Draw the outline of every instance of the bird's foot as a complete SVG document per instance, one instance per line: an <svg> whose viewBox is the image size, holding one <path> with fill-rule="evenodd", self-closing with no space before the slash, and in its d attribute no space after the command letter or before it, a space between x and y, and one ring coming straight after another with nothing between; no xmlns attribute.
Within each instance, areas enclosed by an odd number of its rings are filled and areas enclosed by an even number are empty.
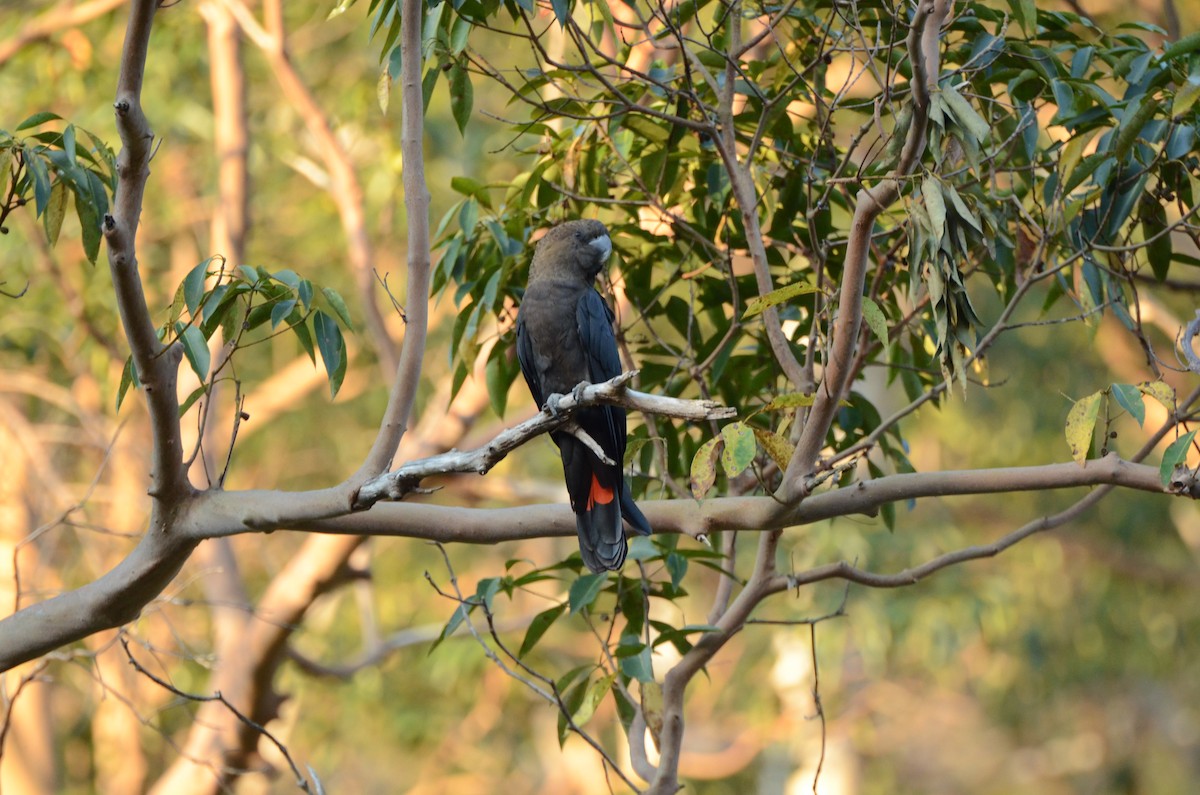
<svg viewBox="0 0 1200 795"><path fill-rule="evenodd" d="M556 419L560 416L561 410L559 404L565 396L559 393L553 393L547 397L543 408L550 413L551 417Z"/></svg>
<svg viewBox="0 0 1200 795"><path fill-rule="evenodd" d="M589 382L583 381L575 386L571 393L577 404L581 402L583 398L583 393L587 387L593 385Z"/></svg>

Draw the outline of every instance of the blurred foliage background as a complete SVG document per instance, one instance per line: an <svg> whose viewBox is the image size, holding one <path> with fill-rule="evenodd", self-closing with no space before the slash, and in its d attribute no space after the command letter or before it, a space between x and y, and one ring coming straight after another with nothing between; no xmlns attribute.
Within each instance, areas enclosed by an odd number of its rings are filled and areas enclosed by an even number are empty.
<svg viewBox="0 0 1200 795"><path fill-rule="evenodd" d="M821 793L1187 793L1200 776L1200 510L1194 504L1125 493L1066 528L1029 541L993 560L953 568L915 587L886 592L826 583L767 604L758 617L783 621L826 614L845 602L846 616L816 626L748 626L692 686L683 773L690 791L704 794L810 792L823 732L812 699L816 662L827 733ZM370 540L356 561L369 561L371 577L321 595L298 630L278 684L289 697L272 729L332 792L606 792L605 775L590 748L573 736L559 749L555 713L492 665L469 635L432 645L455 605L434 593L421 574L448 579L441 551L418 541ZM0 394L8 485L0 488L1 558L18 562L26 601L90 580L131 546L146 514L138 401L113 409L124 356L107 270L86 263L78 225L68 218L56 249L47 248L31 212L12 216L0 245L0 282L29 291L19 300L0 299ZM1110 316L1071 336L1054 326L1004 338L990 351L990 370L1005 378L921 412L905 430L917 471L1067 460L1062 425L1071 402L1113 381L1146 380L1141 354ZM5 792L115 792L147 789L174 759L196 707L143 679L102 667L111 638L49 664L39 685L42 729L10 735L4 756ZM216 173L208 53L197 3L164 8L155 24L144 102L161 144L154 158L141 229L140 261L151 306L165 311L185 273L209 255ZM342 392L331 403L322 375L290 337L279 337L240 359L250 421L241 429L229 488L309 488L341 479L373 438L387 391L369 347L351 339L351 363ZM399 183L398 102L380 111L378 42L369 42L366 2L329 18L332 3L289 3L285 15L293 62L323 109L361 180L376 269L402 300L404 215ZM251 191L246 263L295 270L353 296L345 244L321 154L257 51L245 48ZM11 49L31 20L66 7L32 0L9 3L0 15L0 96L5 97L4 125L48 109L116 145L110 99L126 21L120 8ZM791 531L785 541L796 569L840 558L889 572L960 546L985 542L1068 503L1066 495L1050 493L933 501L900 508L894 533L879 520L844 518ZM435 223L461 199L450 180L510 183L533 159L513 151L507 93L476 84L471 120L460 133L445 91L434 92L427 117L427 166ZM176 688L206 693L215 618L203 581L212 571L192 564L132 628ZM563 500L557 455L547 439L519 450L486 478L447 479L433 500L486 506ZM445 412L457 361L449 354L457 308L451 285L436 300L419 414ZM465 592L513 558L549 563L568 554L574 542L559 539L447 550ZM302 543L296 534L238 536L231 542L249 594L260 594ZM561 673L593 657L589 624L576 615L558 622L535 651L533 662ZM550 586L497 604L501 636L518 645L529 619L563 594ZM486 407L457 447L468 448L535 410L519 384L502 418ZM1079 3L1105 28L1127 18L1168 24L1162 4ZM695 595L672 604L670 621L703 623L714 575L699 568L688 576ZM474 37L471 44L496 64L521 60L520 39ZM358 658L371 631L395 648L346 678L330 669ZM884 415L908 402L880 376L864 386ZM615 748L625 741L610 702L594 718L598 735ZM285 776L244 776L238 792L292 791ZM1163 317L1189 317L1195 293L1163 295ZM1114 423L1119 451L1141 446L1138 426L1127 417ZM50 787L12 771L44 757L54 772ZM1191 3L1177 6L1179 29L1196 30L1200 17ZM999 310L981 293L976 312L990 318ZM481 369L463 387L486 392ZM394 336L400 319L386 312Z"/></svg>

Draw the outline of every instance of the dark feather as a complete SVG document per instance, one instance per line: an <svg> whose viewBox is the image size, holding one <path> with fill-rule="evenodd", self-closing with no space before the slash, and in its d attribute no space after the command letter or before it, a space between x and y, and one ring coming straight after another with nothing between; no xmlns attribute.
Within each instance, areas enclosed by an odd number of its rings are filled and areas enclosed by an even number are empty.
<svg viewBox="0 0 1200 795"><path fill-rule="evenodd" d="M584 381L598 383L619 375L622 369L613 327L614 315L592 284L611 247L604 225L594 221L572 221L551 229L539 243L531 266L530 279L516 323L517 355L523 375L539 408L553 394L565 394ZM650 534L649 523L630 497L622 469L627 437L625 410L610 406L597 406L579 410L575 415L576 422L595 440L613 464L606 464L570 433L556 432L550 435L560 449L570 501L576 515L581 554L586 565L593 571L616 570L622 566L628 550L622 520L623 516L639 534Z"/></svg>

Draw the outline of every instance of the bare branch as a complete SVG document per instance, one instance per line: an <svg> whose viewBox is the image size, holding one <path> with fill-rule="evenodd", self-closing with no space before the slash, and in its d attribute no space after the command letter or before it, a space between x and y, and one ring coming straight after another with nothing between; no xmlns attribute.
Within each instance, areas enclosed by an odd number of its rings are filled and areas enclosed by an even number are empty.
<svg viewBox="0 0 1200 795"><path fill-rule="evenodd" d="M897 199L903 181L919 163L925 147L930 87L935 86L939 74L938 35L949 6L948 0L918 3L907 41L913 73L912 86L913 117L899 160L889 178L872 187L861 190L857 197L843 271L836 318L825 371L779 493L781 499L788 501L805 496L803 478L813 470L841 398L852 376L851 365L862 319L862 299L868 263L871 230L878 215Z"/></svg>
<svg viewBox="0 0 1200 795"><path fill-rule="evenodd" d="M384 472L389 466L411 419L411 413L418 389L427 333L431 259L431 240L429 226L430 195L425 182L423 138L424 126L421 37L422 3L418 0L403 0L401 27L401 85L403 110L401 144L405 204L408 222L407 257L408 276L407 293L406 334L396 376L376 441L351 483L357 485Z"/></svg>
<svg viewBox="0 0 1200 795"><path fill-rule="evenodd" d="M425 477L453 472L485 474L513 450L539 435L565 425L574 409L604 403L640 411L695 420L719 419L734 416L735 410L720 406L713 401L687 400L645 394L625 389L625 385L636 375L636 371L630 371L601 384L588 385L582 390L578 399L573 395L562 396L556 405L557 417L546 409L526 421L499 434L489 444L471 451L454 451L404 464L396 470L367 482L359 491L353 503L355 510L363 510L382 500L399 500L413 490Z"/></svg>
<svg viewBox="0 0 1200 795"><path fill-rule="evenodd" d="M180 498L190 491L183 466L176 386L178 367L183 355L182 346L176 342L168 347L159 341L146 302L136 256L135 240L149 171L153 135L141 105L141 91L152 25L157 5L156 0L135 0L131 7L114 105L118 130L123 146L117 162L118 185L112 210L102 221L102 230L108 245L108 257L120 316L147 403L153 430L152 496L156 497L156 508L162 508L162 502Z"/></svg>

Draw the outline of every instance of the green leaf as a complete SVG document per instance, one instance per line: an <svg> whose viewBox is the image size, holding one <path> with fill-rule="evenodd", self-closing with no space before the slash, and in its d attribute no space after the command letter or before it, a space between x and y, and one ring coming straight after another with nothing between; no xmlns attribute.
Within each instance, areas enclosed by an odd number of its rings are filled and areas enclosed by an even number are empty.
<svg viewBox="0 0 1200 795"><path fill-rule="evenodd" d="M311 281L307 279L301 279L295 289L306 311L312 309L313 291Z"/></svg>
<svg viewBox="0 0 1200 795"><path fill-rule="evenodd" d="M921 190L925 201L925 205L931 224L931 231L935 241L940 241L945 233L946 209L944 198L938 178L931 174L926 174L922 181Z"/></svg>
<svg viewBox="0 0 1200 795"><path fill-rule="evenodd" d="M978 142L982 142L986 140L990 132L990 125L958 91L955 86L948 84L942 88L942 95L945 103L961 126Z"/></svg>
<svg viewBox="0 0 1200 795"><path fill-rule="evenodd" d="M1188 450L1197 431L1191 431L1172 442L1164 452L1162 461L1160 465L1160 478L1163 485L1168 485L1176 467L1186 463Z"/></svg>
<svg viewBox="0 0 1200 795"><path fill-rule="evenodd" d="M492 612L492 607L494 598L503 585L503 579L499 577L488 577L480 580L477 584L475 593L470 600L476 604L482 604L488 613Z"/></svg>
<svg viewBox="0 0 1200 795"><path fill-rule="evenodd" d="M212 257L201 262L192 268L185 277L183 284L183 290L184 300L190 315L194 318L203 298L206 279L208 274L208 266L212 261Z"/></svg>
<svg viewBox="0 0 1200 795"><path fill-rule="evenodd" d="M864 296L862 300L862 315L865 322L882 344L886 347L888 343L888 327L886 318L877 303L869 297Z"/></svg>
<svg viewBox="0 0 1200 795"><path fill-rule="evenodd" d="M1101 392L1096 392L1076 402L1069 411L1065 428L1066 439L1072 453L1073 458L1081 467L1084 463L1091 444L1095 425L1097 421Z"/></svg>
<svg viewBox="0 0 1200 795"><path fill-rule="evenodd" d="M1147 242L1145 247L1146 257L1157 280L1162 281L1167 277L1173 254L1171 235L1167 230L1168 221L1165 209L1159 200L1152 193L1143 193L1141 200L1141 205L1139 214L1144 238Z"/></svg>
<svg viewBox="0 0 1200 795"><path fill-rule="evenodd" d="M73 124L68 124L64 130L62 136L62 141L63 151L69 164L74 168L77 160L76 147L76 139L75 128Z"/></svg>
<svg viewBox="0 0 1200 795"><path fill-rule="evenodd" d="M1119 405L1124 409L1142 426L1145 419L1145 408L1142 398L1142 394L1138 387L1127 384L1118 384L1114 383L1111 387L1111 393Z"/></svg>
<svg viewBox="0 0 1200 795"><path fill-rule="evenodd" d="M275 281L285 285L294 291L299 291L302 279L292 269L283 269L271 274L271 278Z"/></svg>
<svg viewBox="0 0 1200 795"><path fill-rule="evenodd" d="M126 361L123 369L118 391L116 402L116 411L120 409L126 394L130 386L140 386L136 368L130 356Z"/></svg>
<svg viewBox="0 0 1200 795"><path fill-rule="evenodd" d="M1035 0L1009 0L1009 4L1019 25L1027 37L1034 37L1037 32L1037 9Z"/></svg>
<svg viewBox="0 0 1200 795"><path fill-rule="evenodd" d="M26 166L34 188L36 216L40 217L45 210L50 198L51 188L51 182L46 162L38 151L33 146L25 146L23 153Z"/></svg>
<svg viewBox="0 0 1200 795"><path fill-rule="evenodd" d="M571 614L575 614L586 608L590 607L606 583L608 578L606 573L583 575L572 584L569 590L568 600Z"/></svg>
<svg viewBox="0 0 1200 795"><path fill-rule="evenodd" d="M307 326L304 322L296 322L291 327L302 347L309 357L315 364L315 349L313 340L310 332Z"/></svg>
<svg viewBox="0 0 1200 795"><path fill-rule="evenodd" d="M94 265L97 260L102 235L101 228L101 218L108 211L107 197L103 184L98 176L90 171L85 171L87 178L87 189L80 188L76 189L75 205L76 213L80 223L85 253L90 263Z"/></svg>
<svg viewBox="0 0 1200 795"><path fill-rule="evenodd" d="M1114 144L1112 154L1118 162L1124 162L1137 138L1141 134L1152 117L1159 109L1159 102L1144 95L1139 99L1136 107L1127 107L1122 118Z"/></svg>
<svg viewBox="0 0 1200 795"><path fill-rule="evenodd" d="M587 691L588 681L586 677L572 686L568 689L564 686L559 688L559 692L562 693L561 702L558 718L558 732L560 747L564 745L571 728L568 718L576 713L581 707Z"/></svg>
<svg viewBox="0 0 1200 795"><path fill-rule="evenodd" d="M721 455L722 466L728 476L732 478L738 475L748 467L753 460L756 450L756 444L754 435L750 428L741 422L733 422L722 427L721 435L725 445Z"/></svg>
<svg viewBox="0 0 1200 795"><path fill-rule="evenodd" d="M1081 159L1078 165L1068 175L1064 174L1063 191L1064 195L1070 194L1074 189L1090 176L1103 164L1111 161L1111 154L1107 152L1096 152Z"/></svg>
<svg viewBox="0 0 1200 795"><path fill-rule="evenodd" d="M430 647L430 653L440 645L442 641L451 636L466 619L469 613L474 609L475 605L465 601L458 605L450 618L447 622L439 636Z"/></svg>
<svg viewBox="0 0 1200 795"><path fill-rule="evenodd" d="M437 67L428 69L422 80L423 109L427 112L431 98L439 76L441 75L441 70ZM399 53L401 48L396 48L395 52Z"/></svg>
<svg viewBox="0 0 1200 795"><path fill-rule="evenodd" d="M69 197L66 184L61 178L53 184L46 211L42 216L45 233L50 246L56 245L65 216Z"/></svg>
<svg viewBox="0 0 1200 795"><path fill-rule="evenodd" d="M504 368L504 353L500 352L487 361L485 368L485 379L492 408L502 418L505 412L508 392L511 385Z"/></svg>
<svg viewBox="0 0 1200 795"><path fill-rule="evenodd" d="M1164 48L1163 55L1164 60L1176 60L1200 49L1200 30L1183 37Z"/></svg>
<svg viewBox="0 0 1200 795"><path fill-rule="evenodd" d="M765 295L756 297L748 301L742 319L744 320L759 314L769 308L788 301L793 298L802 295L815 293L820 290L814 285L807 282L799 282L771 291Z"/></svg>
<svg viewBox="0 0 1200 795"><path fill-rule="evenodd" d="M470 118L473 104L473 89L468 71L460 64L456 63L451 69L449 75L451 113L461 133L465 132L465 128Z"/></svg>
<svg viewBox="0 0 1200 795"><path fill-rule="evenodd" d="M340 294L331 288L327 287L321 287L322 294L333 309L344 326L349 330L353 331L354 327L351 321L349 311L346 303Z"/></svg>
<svg viewBox="0 0 1200 795"><path fill-rule="evenodd" d="M667 555L665 563L668 572L671 578L672 586L677 589L679 588L683 578L686 574L688 566L688 562L687 558L673 552Z"/></svg>
<svg viewBox="0 0 1200 795"><path fill-rule="evenodd" d="M203 383L207 378L210 365L210 351L203 333L196 325L190 325L184 328L181 324L177 324L177 331L180 335L180 340L183 344L185 356L199 380Z"/></svg>
<svg viewBox="0 0 1200 795"><path fill-rule="evenodd" d="M622 126L632 131L639 137L657 144L664 144L668 141L670 134L668 129L656 123L647 117L638 113L626 113L622 120Z"/></svg>
<svg viewBox="0 0 1200 795"><path fill-rule="evenodd" d="M536 644L550 627L563 613L567 609L567 604L563 603L544 611L533 618L518 652L518 657L524 657Z"/></svg>
<svg viewBox="0 0 1200 795"><path fill-rule="evenodd" d="M570 0L551 0L552 8L556 19L559 23L561 27L565 28L566 23L570 15Z"/></svg>
<svg viewBox="0 0 1200 795"><path fill-rule="evenodd" d="M62 117L54 113L46 111L42 111L34 114L27 118L14 128L16 132L42 125L47 122L55 120L61 120Z"/></svg>
<svg viewBox="0 0 1200 795"><path fill-rule="evenodd" d="M716 446L723 437L717 436L706 441L697 451L691 463L690 472L690 484L693 497L698 501L702 500L715 483L716 477Z"/></svg>
<svg viewBox="0 0 1200 795"><path fill-rule="evenodd" d="M342 383L345 371L345 343L340 329L334 319L321 310L314 312L314 329L317 345L326 369L331 398L335 397Z"/></svg>
<svg viewBox="0 0 1200 795"><path fill-rule="evenodd" d="M650 682L654 680L650 647L645 647L638 653L620 660L620 670L627 676L640 682Z"/></svg>
<svg viewBox="0 0 1200 795"><path fill-rule="evenodd" d="M205 394L209 388L209 385L202 383L192 391L186 399L180 404L178 412L178 417L182 418L197 400Z"/></svg>
<svg viewBox="0 0 1200 795"><path fill-rule="evenodd" d="M290 299L278 302L271 308L271 324L272 330L276 329L278 325L291 315L297 304L297 299Z"/></svg>
<svg viewBox="0 0 1200 795"><path fill-rule="evenodd" d="M248 265L242 264L236 268L243 281L251 285L257 285L261 278L260 274L255 268Z"/></svg>
<svg viewBox="0 0 1200 795"><path fill-rule="evenodd" d="M629 540L627 559L634 561L644 561L653 559L661 556L662 552L649 537L638 535Z"/></svg>

